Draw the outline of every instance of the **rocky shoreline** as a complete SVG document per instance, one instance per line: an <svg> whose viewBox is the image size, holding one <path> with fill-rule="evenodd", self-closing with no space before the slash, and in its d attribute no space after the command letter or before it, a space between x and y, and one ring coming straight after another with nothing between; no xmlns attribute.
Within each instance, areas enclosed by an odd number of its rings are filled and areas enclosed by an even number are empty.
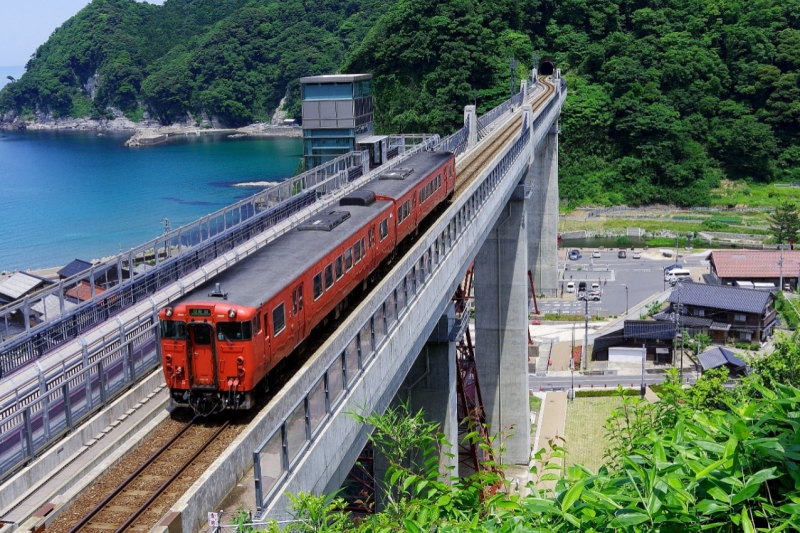
<svg viewBox="0 0 800 533"><path fill-rule="evenodd" d="M199 135L207 133L230 133L229 137L235 138L248 136L259 137L302 137L302 129L298 127L257 123L241 128L226 128L213 122L204 122L199 126L193 121L164 126L148 117L138 122L132 121L118 110L113 110L115 119L65 118L55 118L50 115L37 114L32 120L25 120L12 111L0 117L0 130L15 131L29 130L38 131L95 131L99 134L119 132L133 132L132 137L125 142L125 146L136 147L150 146L190 135Z"/></svg>

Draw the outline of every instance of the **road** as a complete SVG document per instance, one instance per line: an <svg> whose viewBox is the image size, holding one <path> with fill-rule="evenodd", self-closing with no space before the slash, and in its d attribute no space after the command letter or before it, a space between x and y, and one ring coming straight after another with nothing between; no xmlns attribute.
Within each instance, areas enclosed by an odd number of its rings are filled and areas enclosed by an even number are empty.
<svg viewBox="0 0 800 533"><path fill-rule="evenodd" d="M663 278L663 267L676 263L674 259L662 258L652 251L646 252L641 259L632 259L632 253L628 249L628 257L624 259L617 258L617 250L601 250L601 257L592 259L590 250L586 249L582 250L583 257L577 261L569 261L562 259L568 248L565 243L565 249L559 252L562 258L559 262L560 272L559 288L564 289L568 281L580 282L585 280L589 285L593 281L599 282L602 290L601 302L589 302L589 314L620 315L647 298L668 288ZM560 291L567 298L553 298L543 299L538 302L540 311L546 313L585 314L585 302L575 301L574 296ZM707 271L708 263L699 256L687 254L679 260L681 264L690 267L698 267L698 271Z"/></svg>

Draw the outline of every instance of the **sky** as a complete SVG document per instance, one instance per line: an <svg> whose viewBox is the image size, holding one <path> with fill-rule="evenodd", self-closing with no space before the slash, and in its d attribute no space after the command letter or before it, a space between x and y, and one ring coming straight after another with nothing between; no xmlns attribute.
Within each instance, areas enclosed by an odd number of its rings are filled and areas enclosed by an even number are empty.
<svg viewBox="0 0 800 533"><path fill-rule="evenodd" d="M39 45L43 44L56 28L91 2L88 0L0 0L0 13L2 17L2 28L0 32L0 67L17 66L24 66ZM164 0L146 0L150 3L163 4Z"/></svg>

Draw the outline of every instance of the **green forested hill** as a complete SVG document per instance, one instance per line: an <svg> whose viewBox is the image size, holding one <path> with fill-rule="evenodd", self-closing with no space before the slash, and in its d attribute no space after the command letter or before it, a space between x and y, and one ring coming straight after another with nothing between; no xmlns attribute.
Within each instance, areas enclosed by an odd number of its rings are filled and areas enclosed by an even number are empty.
<svg viewBox="0 0 800 533"><path fill-rule="evenodd" d="M235 126L266 118L277 106L287 88L301 76L338 71L348 50L360 41L378 17L388 9L392 1L362 0L167 0L162 7L130 0L95 0L55 31L48 41L37 50L27 66L27 72L19 81L7 85L0 93L0 114L13 109L23 116L39 111L58 117L73 116L112 117L109 106L117 107L135 121L146 109L163 123L209 114L224 124ZM93 95L89 93L93 83L97 87Z"/></svg>
<svg viewBox="0 0 800 533"><path fill-rule="evenodd" d="M65 24L37 51L22 79L0 91L0 112L50 112L56 116L109 116L108 106L117 107L136 120L146 110L163 122L210 115L231 126L266 118L289 88L291 113L297 114L297 77L340 70L375 73L377 127L384 132L449 132L461 125L464 105L476 102L481 113L505 98L509 90L508 58L520 60L519 78L531 67L533 53L554 58L568 79L570 95L563 113L560 164L561 195L571 202L704 204L720 178L761 182L800 179L800 0L284 0L168 0L161 7L127 0L96 0ZM85 89L90 78L97 85L93 100Z"/></svg>

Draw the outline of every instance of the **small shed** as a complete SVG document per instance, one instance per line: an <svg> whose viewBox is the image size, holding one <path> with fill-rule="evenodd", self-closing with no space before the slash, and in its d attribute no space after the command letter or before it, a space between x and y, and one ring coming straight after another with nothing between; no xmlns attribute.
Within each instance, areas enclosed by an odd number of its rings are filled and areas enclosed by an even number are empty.
<svg viewBox="0 0 800 533"><path fill-rule="evenodd" d="M712 346L697 356L704 371L715 368L727 367L730 376L738 376L746 374L746 363L734 354L731 350L718 346Z"/></svg>
<svg viewBox="0 0 800 533"><path fill-rule="evenodd" d="M71 262L58 271L58 275L60 279L66 279L83 272L88 270L92 267L92 263L84 261L79 259L76 259Z"/></svg>
<svg viewBox="0 0 800 533"><path fill-rule="evenodd" d="M0 283L0 302L9 303L21 298L26 295L31 293L43 286L52 283L48 280L23 272L17 272Z"/></svg>

